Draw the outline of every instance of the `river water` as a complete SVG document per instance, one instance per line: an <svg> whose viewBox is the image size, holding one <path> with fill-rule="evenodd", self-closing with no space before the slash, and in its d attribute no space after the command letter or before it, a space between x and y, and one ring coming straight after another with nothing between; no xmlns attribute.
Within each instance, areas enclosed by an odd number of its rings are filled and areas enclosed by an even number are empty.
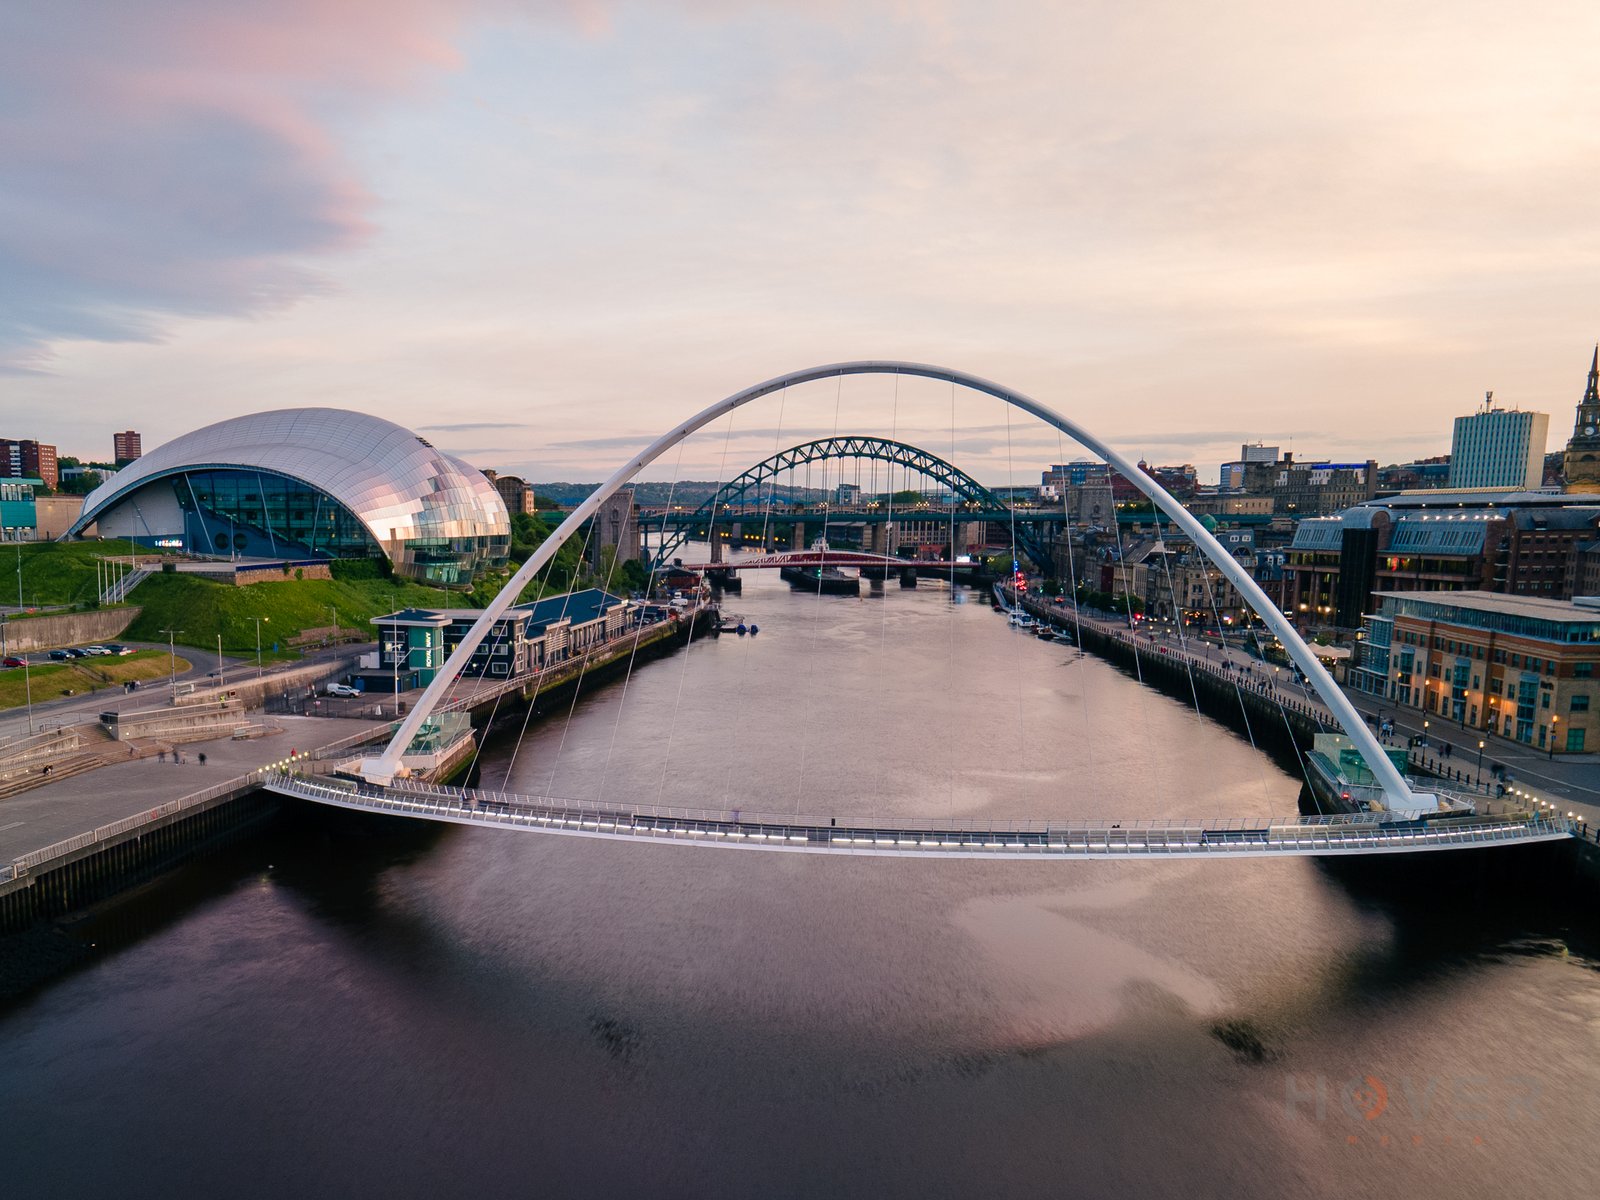
<svg viewBox="0 0 1600 1200"><path fill-rule="evenodd" d="M304 814L80 923L70 935L92 951L85 963L0 1009L0 1160L17 1196L1320 1196L1589 1196L1600 1193L1600 990L1594 920L1573 904L1535 897L1540 867L1442 855L1386 858L1362 871L1310 860L1009 863L844 858L653 845L431 826L321 811ZM728 608L761 625L759 636L704 641L539 715L518 748L516 717L487 741L481 765L486 787L832 816L1147 817L1292 812L1300 780L1242 738L1097 660L1009 629L981 597L930 585L853 599L796 595L775 578L751 577Z"/></svg>

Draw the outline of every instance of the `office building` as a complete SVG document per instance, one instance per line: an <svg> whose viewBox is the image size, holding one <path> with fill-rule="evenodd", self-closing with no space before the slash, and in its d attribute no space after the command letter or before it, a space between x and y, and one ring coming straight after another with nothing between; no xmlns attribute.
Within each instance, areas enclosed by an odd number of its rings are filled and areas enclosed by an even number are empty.
<svg viewBox="0 0 1600 1200"><path fill-rule="evenodd" d="M1600 661L1600 602L1581 603L1467 591L1443 595L1379 593L1380 610L1367 618L1360 661L1351 674L1352 685L1439 720L1438 737L1449 741L1452 729L1491 732L1555 754L1591 752L1600 740L1597 665Z"/></svg>
<svg viewBox="0 0 1600 1200"><path fill-rule="evenodd" d="M114 433L114 461L119 467L142 456L142 441L139 433L131 430Z"/></svg>
<svg viewBox="0 0 1600 1200"><path fill-rule="evenodd" d="M534 494L533 489L523 478L512 475L502 475L487 470L485 474L491 481L504 502L509 513L531 514L535 511Z"/></svg>
<svg viewBox="0 0 1600 1200"><path fill-rule="evenodd" d="M28 439L16 440L0 438L0 478L25 479L37 480L43 488L53 489L59 486L59 471L56 447Z"/></svg>
<svg viewBox="0 0 1600 1200"><path fill-rule="evenodd" d="M1517 490L1536 490L1543 484L1543 463L1548 433L1548 414L1491 408L1492 393L1487 393L1482 411L1455 419L1447 486L1453 489L1486 488Z"/></svg>

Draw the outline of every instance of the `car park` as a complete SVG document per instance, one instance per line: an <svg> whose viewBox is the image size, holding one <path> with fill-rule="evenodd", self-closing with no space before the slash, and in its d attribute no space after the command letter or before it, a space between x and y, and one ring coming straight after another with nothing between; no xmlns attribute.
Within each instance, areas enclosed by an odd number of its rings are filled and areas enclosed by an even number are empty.
<svg viewBox="0 0 1600 1200"><path fill-rule="evenodd" d="M363 694L357 689L346 684L338 683L328 684L325 690L325 695L337 697L358 697Z"/></svg>

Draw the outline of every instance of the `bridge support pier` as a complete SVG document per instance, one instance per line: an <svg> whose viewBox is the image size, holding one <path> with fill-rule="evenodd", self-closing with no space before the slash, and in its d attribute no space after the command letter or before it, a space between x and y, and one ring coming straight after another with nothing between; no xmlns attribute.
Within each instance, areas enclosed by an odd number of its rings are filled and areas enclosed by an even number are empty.
<svg viewBox="0 0 1600 1200"><path fill-rule="evenodd" d="M720 532L716 526L712 525L708 530L710 542L710 562L715 563L722 563L724 559L724 546Z"/></svg>
<svg viewBox="0 0 1600 1200"><path fill-rule="evenodd" d="M806 528L804 522L796 521L793 525L791 531L791 548L797 551L806 549Z"/></svg>

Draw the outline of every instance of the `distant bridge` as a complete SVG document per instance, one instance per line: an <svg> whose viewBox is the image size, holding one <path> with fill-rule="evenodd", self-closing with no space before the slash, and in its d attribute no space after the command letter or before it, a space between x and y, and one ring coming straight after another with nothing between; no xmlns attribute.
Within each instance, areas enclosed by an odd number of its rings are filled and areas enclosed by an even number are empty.
<svg viewBox="0 0 1600 1200"><path fill-rule="evenodd" d="M920 521L947 521L951 524L984 521L1016 521L1017 547L1042 570L1051 571L1053 531L1043 527L1060 525L1061 513L1019 512L964 471L932 453L903 442L866 435L816 439L778 452L733 478L693 511L663 513L649 520L650 532L661 531L661 541L653 559L659 567L690 538L730 524L759 520L787 524L798 522L818 526ZM848 459L882 462L927 479L954 496L956 504L931 509L914 506L897 509L891 504L872 512L774 512L773 491L779 476L814 462Z"/></svg>
<svg viewBox="0 0 1600 1200"><path fill-rule="evenodd" d="M958 565L951 562L928 560L924 561L854 551L813 549L767 555L753 556L734 560L687 564L680 568L694 571L731 570L849 568L882 568L888 570L910 570L933 567L953 567ZM964 568L972 564L958 564Z"/></svg>

